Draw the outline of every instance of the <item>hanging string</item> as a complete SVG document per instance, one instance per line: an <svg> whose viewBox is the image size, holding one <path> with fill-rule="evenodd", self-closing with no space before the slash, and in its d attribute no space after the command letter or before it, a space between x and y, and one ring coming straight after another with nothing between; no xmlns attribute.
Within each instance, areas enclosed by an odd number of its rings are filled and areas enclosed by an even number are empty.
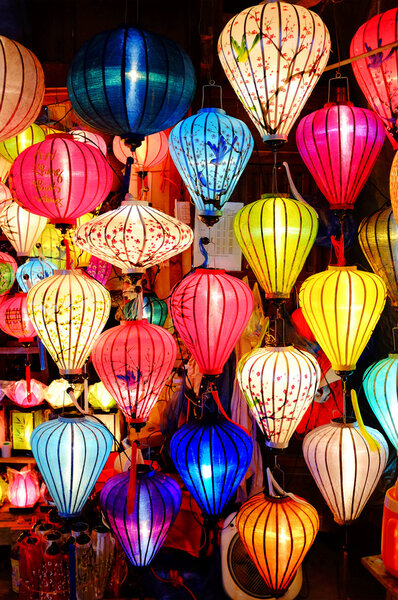
<svg viewBox="0 0 398 600"><path fill-rule="evenodd" d="M331 236L331 255L330 259L329 264L331 264L332 256L332 251L334 251L336 258L337 262L337 266L345 266L346 262L345 258L344 235L343 218L340 221L340 234L339 239L336 239L336 236Z"/></svg>
<svg viewBox="0 0 398 600"><path fill-rule="evenodd" d="M336 44L338 61L338 65L335 76L336 78L341 77L340 67L341 63L340 50L340 45L338 31L339 31L337 23L336 14L336 8L334 2L333 5L333 17L335 30Z"/></svg>
<svg viewBox="0 0 398 600"><path fill-rule="evenodd" d="M385 51L398 47L398 40L384 46L379 47L369 51L344 60L333 64L326 67L323 72L325 72L339 68L347 65L357 61L380 53L381 55Z"/></svg>
<svg viewBox="0 0 398 600"><path fill-rule="evenodd" d="M243 431L250 437L250 435L246 428L244 427L240 424L236 422L228 416L223 407L219 398L218 391L213 382L212 381L209 385L209 390L220 412L224 418L241 429Z"/></svg>
<svg viewBox="0 0 398 600"><path fill-rule="evenodd" d="M278 167L277 160L277 152L275 149L273 153L274 158L274 162L272 172L272 194L274 195L278 195L278 190L277 171Z"/></svg>
<svg viewBox="0 0 398 600"><path fill-rule="evenodd" d="M134 440L131 445L130 473L128 490L127 495L127 515L131 515L134 511L135 506L136 486L136 478L137 456L137 452L139 444L138 440Z"/></svg>

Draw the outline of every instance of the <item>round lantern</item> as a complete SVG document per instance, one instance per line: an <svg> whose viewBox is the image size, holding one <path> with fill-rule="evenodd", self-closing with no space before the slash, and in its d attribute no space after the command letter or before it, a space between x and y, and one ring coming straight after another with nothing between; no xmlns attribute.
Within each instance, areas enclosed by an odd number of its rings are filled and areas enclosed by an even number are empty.
<svg viewBox="0 0 398 600"><path fill-rule="evenodd" d="M14 274L16 274L18 267L16 260L10 255L8 253L0 252L0 263L7 263L12 267Z"/></svg>
<svg viewBox="0 0 398 600"><path fill-rule="evenodd" d="M173 461L185 485L201 508L204 514L208 516L219 516L228 502L232 499L251 462L253 446L251 438L240 426L217 417L208 415L203 421L188 423L179 428L171 438L170 449Z"/></svg>
<svg viewBox="0 0 398 600"><path fill-rule="evenodd" d="M371 446L360 430L354 418L347 418L345 423L342 418L332 420L330 424L316 428L306 435L303 442L303 454L308 467L320 491L333 514L335 521L339 524L348 524L358 518L376 486L386 466L388 455L388 448L385 439L377 430L367 427L368 432L379 443Z"/></svg>
<svg viewBox="0 0 398 600"><path fill-rule="evenodd" d="M92 354L92 360L98 375L110 394L114 398L127 420L134 423L146 421L164 386L173 368L177 352L176 344L172 335L162 327L149 324L145 319L135 321L123 321L117 326L107 330L96 340Z"/></svg>
<svg viewBox="0 0 398 600"><path fill-rule="evenodd" d="M295 496L268 496L261 492L245 502L240 509L236 518L236 526L247 552L263 578L272 596L279 597L283 595L291 584L301 563L304 559L314 540L319 529L319 519L318 514L314 507L303 499Z"/></svg>
<svg viewBox="0 0 398 600"><path fill-rule="evenodd" d="M40 498L40 491L38 477L35 471L30 466L26 466L19 471L7 467L7 474L9 482L8 493L9 500L12 506L20 508L24 508L33 507Z"/></svg>
<svg viewBox="0 0 398 600"><path fill-rule="evenodd" d="M43 257L52 264L56 265L57 269L66 269L66 252L65 247L62 243L63 235L60 229L56 228L54 224L48 223L35 244L30 255L36 257Z"/></svg>
<svg viewBox="0 0 398 600"><path fill-rule="evenodd" d="M28 343L32 342L37 333L28 313L27 304L27 293L17 293L12 297L2 302L0 306L0 327L4 332L13 337L16 337L20 343Z"/></svg>
<svg viewBox="0 0 398 600"><path fill-rule="evenodd" d="M112 172L103 154L97 149L90 145L75 141L71 136L62 135L49 136L42 142L27 149L18 156L11 169L9 183L11 191L19 204L33 213L49 218L52 223L75 224L77 218L87 213L101 204L108 194L112 183Z"/></svg>
<svg viewBox="0 0 398 600"><path fill-rule="evenodd" d="M353 72L360 87L371 107L381 118L394 148L398 148L398 131L397 127L398 105L398 99L396 91L398 78L398 49L395 47L352 62ZM354 57L397 41L398 35L398 8L393 8L385 12L378 14L361 26L355 34L351 42L350 55Z"/></svg>
<svg viewBox="0 0 398 600"><path fill-rule="evenodd" d="M152 292L148 293L143 293L143 318L147 319L149 323L156 325L163 326L166 320L168 313L167 303L163 300L159 299L155 293Z"/></svg>
<svg viewBox="0 0 398 600"><path fill-rule="evenodd" d="M297 146L301 157L314 178L319 188L328 201L331 209L353 209L355 200L362 189L372 170L383 145L385 137L382 120L372 111L355 107L350 102L337 103L328 103L323 108L304 117L299 123L296 135Z"/></svg>
<svg viewBox="0 0 398 600"><path fill-rule="evenodd" d="M393 161L390 172L390 181L389 179L390 187L390 193L392 209L394 213L395 220L397 221L398 217L398 152L396 152Z"/></svg>
<svg viewBox="0 0 398 600"><path fill-rule="evenodd" d="M13 201L0 212L0 226L4 234L17 252L17 256L28 256L31 252L34 245L37 241L46 226L47 218L29 212Z"/></svg>
<svg viewBox="0 0 398 600"><path fill-rule="evenodd" d="M1 260L1 252L0 254L0 295L4 294L11 289L15 281L15 275L13 267L11 263L7 261L6 263Z"/></svg>
<svg viewBox="0 0 398 600"><path fill-rule="evenodd" d="M186 249L190 246L193 240L193 233L190 227L172 217L149 206L147 202L143 202L127 199L122 202L120 207L112 211L100 215L89 222L77 228L74 238L76 245L91 254L120 268L125 272L143 271L148 268L172 257Z"/></svg>
<svg viewBox="0 0 398 600"><path fill-rule="evenodd" d="M64 270L55 272L55 274L34 285L28 292L27 308L37 333L58 367L61 375L69 375L81 373L82 368L88 357L95 341L105 325L109 315L110 307L110 294L104 287L80 270Z"/></svg>
<svg viewBox="0 0 398 600"><path fill-rule="evenodd" d="M31 146L44 140L45 138L45 133L39 125L31 124L26 130L11 138L0 142L0 153L7 161L14 162L17 157L22 151Z"/></svg>
<svg viewBox="0 0 398 600"><path fill-rule="evenodd" d="M75 111L84 121L99 130L126 138L134 144L140 143L145 136L169 128L182 118L189 108L194 94L196 82L192 63L186 52L176 43L165 38L134 27L122 26L116 29L100 33L89 40L82 46L74 57L70 66L67 83L69 96Z"/></svg>
<svg viewBox="0 0 398 600"><path fill-rule="evenodd" d="M109 393L105 387L102 381L96 383L89 386L88 400L93 408L101 411L108 412L112 409L117 406L115 401Z"/></svg>
<svg viewBox="0 0 398 600"><path fill-rule="evenodd" d="M124 164L126 164L128 158L132 157L134 161L132 166L135 170L145 172L149 171L164 161L168 152L168 140L165 132L161 131L145 137L141 145L133 152L118 135L113 138L113 153L118 160Z"/></svg>
<svg viewBox="0 0 398 600"><path fill-rule="evenodd" d="M263 195L261 199L243 207L236 215L233 224L235 236L243 253L258 281L265 291L266 298L288 298L297 278L314 243L318 229L318 219L316 211L307 204L288 198L272 195Z"/></svg>
<svg viewBox="0 0 398 600"><path fill-rule="evenodd" d="M22 291L27 293L31 286L48 277L52 276L57 268L55 265L45 260L37 258L29 258L25 263L18 268L16 275L17 281Z"/></svg>
<svg viewBox="0 0 398 600"><path fill-rule="evenodd" d="M307 340L312 343L316 342L315 338L305 319L301 308L295 309L291 315L291 320L295 330L297 334L301 335L303 337Z"/></svg>
<svg viewBox="0 0 398 600"><path fill-rule="evenodd" d="M87 417L64 415L50 421L42 423L34 429L31 438L32 453L61 517L73 517L80 514L109 456L113 442L112 436L105 426Z"/></svg>
<svg viewBox="0 0 398 600"><path fill-rule="evenodd" d="M254 297L248 285L236 278L226 274L224 270L199 268L185 277L172 291L169 303L170 311L175 326L180 336L198 364L201 373L211 375L220 374L234 347L244 330L253 310L254 304Z"/></svg>
<svg viewBox="0 0 398 600"><path fill-rule="evenodd" d="M199 216L206 224L211 225L219 220L223 207L230 197L252 153L254 142L251 134L245 123L233 117L227 116L224 110L216 108L202 108L197 115L191 116L177 124L170 133L169 140L170 154L189 192L194 203L199 210Z"/></svg>
<svg viewBox="0 0 398 600"><path fill-rule="evenodd" d="M130 472L118 474L106 482L100 494L100 506L113 534L119 542L132 565L138 567L144 567L150 564L164 542L167 534L176 517L180 507L182 495L179 486L172 478L154 470L145 465L138 465L136 480L135 506L133 514L128 514L127 507Z"/></svg>
<svg viewBox="0 0 398 600"><path fill-rule="evenodd" d="M0 35L1 52L0 57L0 95L2 99L0 107L0 141L8 139L24 131L37 117L42 107L44 94L44 75L40 63L32 52L19 43Z"/></svg>
<svg viewBox="0 0 398 600"><path fill-rule="evenodd" d="M0 181L0 212L9 204L11 203L12 199L12 195L9 189L5 184Z"/></svg>
<svg viewBox="0 0 398 600"><path fill-rule="evenodd" d="M221 63L228 79L246 111L260 133L265 142L285 142L289 132L328 62L330 47L330 37L327 29L318 15L300 6L293 6L284 2L268 2L247 8L230 20L221 33L218 43L218 52Z"/></svg>
<svg viewBox="0 0 398 600"><path fill-rule="evenodd" d="M101 151L105 157L107 153L107 146L106 142L102 136L95 132L77 128L73 128L70 133L76 141L77 141L91 145Z"/></svg>

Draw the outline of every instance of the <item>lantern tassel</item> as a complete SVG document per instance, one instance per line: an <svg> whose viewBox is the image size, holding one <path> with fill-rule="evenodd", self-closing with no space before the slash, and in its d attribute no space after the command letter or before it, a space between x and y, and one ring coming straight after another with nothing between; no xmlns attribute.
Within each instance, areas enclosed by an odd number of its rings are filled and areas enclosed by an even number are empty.
<svg viewBox="0 0 398 600"><path fill-rule="evenodd" d="M341 221L341 233L338 241L335 236L331 236L331 241L332 247L335 253L337 262L337 266L345 266L346 261L345 260L344 245L343 224Z"/></svg>
<svg viewBox="0 0 398 600"><path fill-rule="evenodd" d="M29 352L27 347L26 349L26 353L25 372L26 384L27 394L27 398L29 405L31 401L31 371L30 367Z"/></svg>
<svg viewBox="0 0 398 600"><path fill-rule="evenodd" d="M368 443L371 451L380 451L380 445L376 439L370 435L365 426L360 411L356 392L353 388L351 391L351 399L356 419L358 423L359 430L365 439Z"/></svg>
<svg viewBox="0 0 398 600"><path fill-rule="evenodd" d="M210 383L209 389L214 400L220 412L224 418L233 424L237 426L243 431L250 437L250 435L246 428L245 428L241 425L230 418L226 413L223 407L219 398L218 391L215 387L213 383Z"/></svg>
<svg viewBox="0 0 398 600"><path fill-rule="evenodd" d="M65 248L66 254L66 269L69 270L71 269L71 256L69 242L65 235L63 239L63 244Z"/></svg>
<svg viewBox="0 0 398 600"><path fill-rule="evenodd" d="M132 443L131 450L131 455L130 474L128 490L127 495L127 515L131 515L134 511L135 507L136 485L136 474L137 458L138 442L136 441Z"/></svg>

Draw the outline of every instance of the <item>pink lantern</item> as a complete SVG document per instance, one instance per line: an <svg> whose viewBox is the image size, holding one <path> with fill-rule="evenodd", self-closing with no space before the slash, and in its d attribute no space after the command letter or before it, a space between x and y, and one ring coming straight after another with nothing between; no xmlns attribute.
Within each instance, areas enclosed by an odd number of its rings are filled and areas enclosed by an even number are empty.
<svg viewBox="0 0 398 600"><path fill-rule="evenodd" d="M0 212L9 204L11 203L12 199L12 195L9 189L4 183L0 181Z"/></svg>
<svg viewBox="0 0 398 600"><path fill-rule="evenodd" d="M86 271L86 273L95 279L100 283L105 286L110 276L112 269L112 265L109 263L98 258L94 256L91 256Z"/></svg>
<svg viewBox="0 0 398 600"><path fill-rule="evenodd" d="M39 481L36 472L32 470L30 466L27 465L19 471L7 467L7 474L9 482L9 489L8 494L11 505L15 507L24 508L33 507L39 499L40 495Z"/></svg>
<svg viewBox="0 0 398 600"><path fill-rule="evenodd" d="M0 304L0 327L4 332L13 337L16 337L20 343L31 343L37 334L32 322L28 316L27 307L27 293L18 293Z"/></svg>
<svg viewBox="0 0 398 600"><path fill-rule="evenodd" d="M75 141L70 135L50 135L42 142L28 148L17 157L11 169L9 184L16 201L27 210L35 214L49 218L52 223L74 225L77 218L91 211L103 202L110 190L112 182L112 172L103 154L91 145Z"/></svg>
<svg viewBox="0 0 398 600"><path fill-rule="evenodd" d="M168 140L164 130L145 137L140 147L139 146L134 153L124 142L119 136L115 136L113 142L113 153L118 160L124 164L126 164L128 157L134 157L133 167L139 171L149 171L164 161L168 152Z"/></svg>
<svg viewBox="0 0 398 600"><path fill-rule="evenodd" d="M99 134L92 131L82 129L78 128L73 128L70 132L74 139L79 142L85 143L91 145L101 151L105 157L107 153L107 146L105 141L103 137Z"/></svg>
<svg viewBox="0 0 398 600"><path fill-rule="evenodd" d="M47 386L40 382L32 378L29 383L30 387L28 391L28 385L26 380L21 380L13 382L7 386L4 390L5 395L16 404L21 407L33 407L41 404L44 400L44 395L47 389Z"/></svg>

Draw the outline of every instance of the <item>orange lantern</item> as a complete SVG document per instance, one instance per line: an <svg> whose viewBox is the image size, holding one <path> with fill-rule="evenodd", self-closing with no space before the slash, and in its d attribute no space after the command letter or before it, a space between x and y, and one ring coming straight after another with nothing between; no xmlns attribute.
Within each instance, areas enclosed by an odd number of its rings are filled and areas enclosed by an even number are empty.
<svg viewBox="0 0 398 600"><path fill-rule="evenodd" d="M161 131L145 137L141 145L133 152L124 142L119 136L115 136L113 142L113 153L118 160L124 164L126 164L128 158L131 157L134 159L133 166L136 170L145 172L149 171L162 162L166 158L168 151L168 142L166 134Z"/></svg>

